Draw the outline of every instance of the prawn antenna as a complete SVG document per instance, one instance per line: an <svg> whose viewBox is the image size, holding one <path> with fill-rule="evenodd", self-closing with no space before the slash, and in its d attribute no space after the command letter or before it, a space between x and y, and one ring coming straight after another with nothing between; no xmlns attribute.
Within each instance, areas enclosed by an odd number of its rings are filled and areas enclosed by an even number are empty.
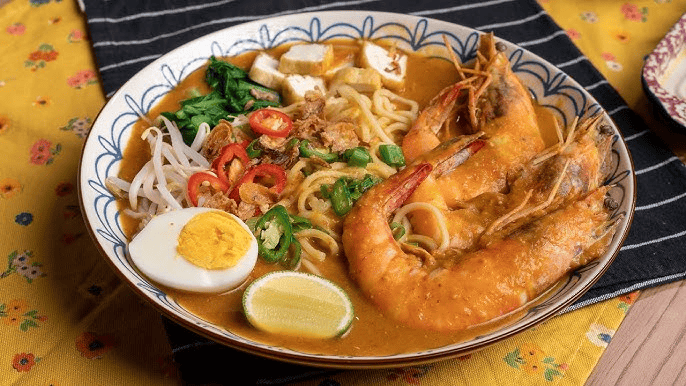
<svg viewBox="0 0 686 386"><path fill-rule="evenodd" d="M517 206L514 210L498 219L493 223L499 223L494 226L491 224L485 233L489 234L501 229L507 225L546 208L552 204L565 176L568 167L571 161L568 159L565 164L556 183L545 201L533 207L523 210L532 193L532 189L528 192L523 203Z"/></svg>
<svg viewBox="0 0 686 386"><path fill-rule="evenodd" d="M579 116L576 116L568 130L566 140L563 136L561 129L560 129L556 119L554 120L555 124L555 128L558 135L558 143L550 146L537 155L530 163L535 166L556 155L563 153L566 149L571 144L577 129L579 118ZM595 119L593 122L589 123L589 126L596 123Z"/></svg>
<svg viewBox="0 0 686 386"><path fill-rule="evenodd" d="M443 33L442 37L446 48L457 71L461 79L461 80L465 80L467 78L464 73L458 58L457 57L448 40L448 37L444 34Z"/></svg>
<svg viewBox="0 0 686 386"><path fill-rule="evenodd" d="M484 233L488 235L502 228L500 225L513 216L518 212L522 210L528 202L531 197L533 193L533 190L529 190L520 204L509 212L497 219L488 227Z"/></svg>

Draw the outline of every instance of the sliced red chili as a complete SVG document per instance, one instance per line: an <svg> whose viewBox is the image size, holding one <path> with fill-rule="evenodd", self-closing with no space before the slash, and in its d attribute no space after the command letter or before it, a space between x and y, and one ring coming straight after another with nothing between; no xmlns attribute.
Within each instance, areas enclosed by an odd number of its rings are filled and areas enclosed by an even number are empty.
<svg viewBox="0 0 686 386"><path fill-rule="evenodd" d="M274 183L269 189L271 191L278 194L284 190L287 178L285 170L280 166L272 164L260 164L246 171L244 175L235 185L229 196L231 198L238 202L240 201L239 190L240 186L245 183L252 183L258 177L271 177Z"/></svg>
<svg viewBox="0 0 686 386"><path fill-rule="evenodd" d="M226 192L230 187L229 185L218 178L208 173L202 172L197 172L190 176L187 187L189 198L193 206L198 206L198 199L201 192L201 187L207 187L219 191Z"/></svg>
<svg viewBox="0 0 686 386"><path fill-rule="evenodd" d="M232 143L225 146L221 149L220 154L212 163L212 168L215 172L220 180L229 185L231 184L226 173L226 168L235 157L241 160L246 167L249 162L249 158L244 146L240 143Z"/></svg>
<svg viewBox="0 0 686 386"><path fill-rule="evenodd" d="M285 114L279 111L267 108L263 108L252 113L249 118L249 123L253 131L260 134L264 134L275 137L286 137L292 129L293 124L290 118Z"/></svg>

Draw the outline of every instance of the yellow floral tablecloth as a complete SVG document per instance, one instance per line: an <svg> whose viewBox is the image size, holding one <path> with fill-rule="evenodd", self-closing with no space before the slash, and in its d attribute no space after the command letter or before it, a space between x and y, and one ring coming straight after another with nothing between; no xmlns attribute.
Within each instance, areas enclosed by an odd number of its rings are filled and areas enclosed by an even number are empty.
<svg viewBox="0 0 686 386"><path fill-rule="evenodd" d="M87 234L78 206L76 173L83 139L104 102L83 16L74 0L0 0L0 71L0 272L0 383L42 385L103 384L176 384L180 382L158 314L121 283L101 258ZM638 294L633 293L559 316L535 328L485 350L453 360L402 369L342 372L326 380L326 384L409 384L416 385L497 384L583 384ZM540 0L543 6L635 110L644 110L645 101L639 84L642 59L686 9L685 0L595 1ZM320 379L306 384L321 384Z"/></svg>

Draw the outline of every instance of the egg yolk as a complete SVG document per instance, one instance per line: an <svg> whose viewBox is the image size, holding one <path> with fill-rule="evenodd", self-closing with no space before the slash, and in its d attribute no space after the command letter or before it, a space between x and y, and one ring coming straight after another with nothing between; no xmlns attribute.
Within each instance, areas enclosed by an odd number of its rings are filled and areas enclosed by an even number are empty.
<svg viewBox="0 0 686 386"><path fill-rule="evenodd" d="M177 252L192 264L207 269L223 269L235 266L238 262L248 251L251 239L249 233L232 217L226 213L218 211L212 211L199 214L191 218L181 231L178 239Z"/></svg>

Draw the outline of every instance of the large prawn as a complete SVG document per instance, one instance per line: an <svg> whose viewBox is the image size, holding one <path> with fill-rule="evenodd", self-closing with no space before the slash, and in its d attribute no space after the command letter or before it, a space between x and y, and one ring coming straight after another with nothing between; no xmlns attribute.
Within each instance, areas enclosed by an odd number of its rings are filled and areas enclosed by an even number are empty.
<svg viewBox="0 0 686 386"><path fill-rule="evenodd" d="M567 272L600 256L606 248L613 233L614 223L610 219L610 211L614 206L606 196L608 186L597 187L580 195L579 200L568 200L545 215L520 218L498 232L471 253L450 249L430 254L419 248L403 245L395 240L388 223L390 214L400 206L425 179L442 166L442 162L422 162L406 168L370 190L357 202L344 221L342 241L351 274L367 297L388 316L413 327L442 331L460 330L501 316L519 307L549 288ZM438 149L446 151L452 146L464 145L455 158L464 162L464 155L472 155L475 140L469 139L461 142L457 140L450 145Z"/></svg>
<svg viewBox="0 0 686 386"><path fill-rule="evenodd" d="M613 134L596 116L577 125L576 120L565 137L558 129L559 143L545 149L530 98L517 78L512 73L504 56L495 50L491 35L482 40L481 55L488 74L478 88L479 100L471 90L466 104L478 104L481 114L469 118L477 134L463 137L448 133L437 134L451 115L468 78L443 90L423 112L403 142L403 149L410 166L368 191L355 205L344 221L342 239L351 274L367 297L387 315L411 326L442 331L460 330L496 318L517 308L539 295L571 270L600 256L607 248L618 222L610 218L616 203L605 194L611 188L604 185ZM439 220L431 216L413 216L412 226L436 239L443 238L441 246L427 249L396 241L389 224L391 213L408 201L412 204L425 203L433 205L444 219L443 231L439 234Z"/></svg>
<svg viewBox="0 0 686 386"><path fill-rule="evenodd" d="M455 58L455 65L464 79L442 90L422 112L403 141L403 151L410 162L420 162L424 155L440 143L455 134L446 123L458 110L468 116L461 120L472 126L466 131L479 129L488 140L483 148L460 167L445 173L432 173L407 201L411 203L428 203L446 215L450 247L464 249L472 248L484 231L490 233L524 214L533 212L537 206L552 208L562 202L560 197L574 197L575 190L570 190L570 186L588 192L603 182L600 168L607 163L599 154L606 155L611 142L611 135L600 135L596 127L598 119L588 119L577 129L577 120L570 129L565 140L563 131L558 127L558 143L544 150L544 142L531 99L526 89L512 71L504 54L498 50L491 34L482 36L478 58L475 66L478 70L462 68ZM410 218L414 232L435 240L446 237L435 217L414 212ZM561 176L560 169L568 161L569 172L565 180L555 181L545 177ZM561 193L553 202L549 192L557 185ZM458 96L466 90L469 97L458 102ZM532 176L542 179L533 186ZM512 186L512 181L519 178L519 182ZM548 170L546 175L537 170Z"/></svg>
<svg viewBox="0 0 686 386"><path fill-rule="evenodd" d="M455 63L463 79L441 91L422 112L402 141L402 148L407 162L412 162L440 143L455 135L455 130L445 129L447 120L461 110L465 116L459 120L468 123L465 130L473 132L482 131L489 140L486 146L460 168L435 180L431 178L416 191L410 201L430 202L448 208L458 207L465 201L485 192L502 190L506 187L507 175L515 172L525 163L544 150L545 144L538 125L535 111L529 93L512 71L504 53L497 50L493 34L482 35L475 69L464 68ZM466 98L459 97L466 94Z"/></svg>
<svg viewBox="0 0 686 386"><path fill-rule="evenodd" d="M472 250L483 237L490 237L505 227L522 219L543 214L572 201L576 200L601 186L609 173L610 149L614 136L610 127L600 123L600 116L594 116L577 125L575 121L565 140L547 149L521 167L519 171L508 178L507 191L485 192L474 198L463 202L460 208L451 209L434 204L434 211L439 211L445 219L443 228L439 216L416 212L412 214L411 229L415 232L435 240L440 240L443 247L464 250ZM416 162L430 162L431 158L442 157L435 150L419 158ZM445 173L431 172L423 184L440 179ZM410 207L427 208L415 201L400 210L400 214L409 212ZM408 201L416 200L416 195L412 195ZM397 214L395 222L401 216Z"/></svg>

